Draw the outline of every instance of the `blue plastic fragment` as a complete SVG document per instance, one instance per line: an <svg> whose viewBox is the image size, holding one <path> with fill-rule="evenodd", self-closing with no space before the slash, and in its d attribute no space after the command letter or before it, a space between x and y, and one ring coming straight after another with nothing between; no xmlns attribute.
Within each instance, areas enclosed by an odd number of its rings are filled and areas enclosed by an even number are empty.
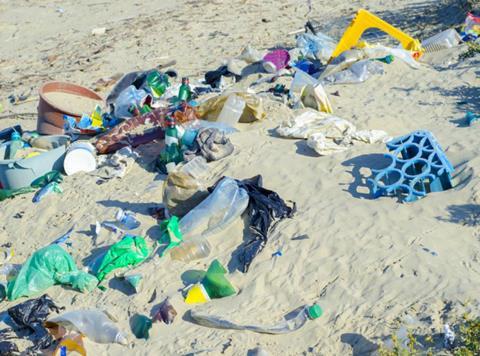
<svg viewBox="0 0 480 356"><path fill-rule="evenodd" d="M475 114L471 112L467 112L465 118L469 126L470 126L475 122L479 120L480 120L480 115L475 115Z"/></svg>
<svg viewBox="0 0 480 356"><path fill-rule="evenodd" d="M415 131L408 135L395 138L386 144L387 148L391 152L384 155L390 161L383 169L375 170L372 169L372 178L367 179L371 189L371 193L375 199L381 196L400 196L401 200L405 202L411 202L425 196L427 193L443 191L452 188L451 177L454 169L434 136L430 131Z"/></svg>

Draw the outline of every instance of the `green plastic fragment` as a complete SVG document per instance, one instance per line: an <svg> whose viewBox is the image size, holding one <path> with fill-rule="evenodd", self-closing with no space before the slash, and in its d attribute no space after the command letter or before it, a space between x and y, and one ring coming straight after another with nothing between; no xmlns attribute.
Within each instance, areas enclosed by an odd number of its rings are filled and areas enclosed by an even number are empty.
<svg viewBox="0 0 480 356"><path fill-rule="evenodd" d="M126 235L122 240L111 246L103 258L99 268L95 274L100 282L112 271L121 268L137 266L148 258L151 252L151 248L147 244L144 238L139 236Z"/></svg>

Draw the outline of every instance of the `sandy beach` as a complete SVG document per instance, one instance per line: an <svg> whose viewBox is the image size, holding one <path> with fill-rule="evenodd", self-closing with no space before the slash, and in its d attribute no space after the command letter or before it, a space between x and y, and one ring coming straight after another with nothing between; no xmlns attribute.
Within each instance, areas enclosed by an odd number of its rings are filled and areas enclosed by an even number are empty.
<svg viewBox="0 0 480 356"><path fill-rule="evenodd" d="M106 292L97 289L87 295L58 285L46 291L57 304L69 310L92 308L109 311L129 338L129 345L99 344L83 339L90 355L246 355L258 346L272 355L370 355L402 326L408 326L421 341L427 335L434 335L434 354L442 354L443 324L456 322L465 311L477 316L480 310L477 286L480 281L479 217L480 191L479 126L466 126L463 119L467 111L480 113L479 56L459 61L463 48L414 69L399 60L384 66L385 73L363 83L325 86L336 116L349 120L360 130L384 130L393 138L418 130L431 130L454 166L453 189L431 194L413 203L400 203L392 196L373 199L365 182L387 151L384 143L356 144L344 152L319 157L303 140L280 138L274 129L296 114L279 100L264 99L267 119L240 126L240 131L229 136L236 149L229 157L210 163L212 184L223 175L243 180L261 174L266 188L297 204L297 214L279 224L248 272L242 274L232 256L243 240L247 222L239 218L231 227L209 239L213 249L209 258L185 264L165 256L136 269L144 276L142 292L128 295L119 280L109 280ZM308 18L318 20L323 32L338 40L358 9L364 8L421 40L463 22L466 12L461 1L433 0L312 1L312 12L308 14L307 1L277 0L110 1L92 0L81 1L0 0L0 102L4 108L0 115L0 130L18 123L25 129L36 129L38 89L47 80L61 80L95 88L99 79L155 66L174 60L179 75L201 80L206 71L216 69L226 59L238 55L247 44L259 49L296 45L292 31L302 29ZM22 264L33 252L65 233L75 223L72 245L66 249L81 268L96 251L116 242L115 237L103 229L94 246L91 230L96 221L111 220L118 207L135 212L142 224L137 233L150 241L159 238L159 227L147 209L162 203L163 178L154 170L154 162L162 144L154 142L139 148L140 159L123 178L97 185L97 178L83 173L64 178L62 195L50 195L38 204L32 204L33 192L1 203L0 245L11 241L16 254L10 262ZM188 310L192 308L246 324L273 325L294 308L318 302L325 314L292 334L278 336L201 327L188 320ZM227 267L229 279L240 293L195 307L185 304L180 290L187 285L186 270L205 270L215 257ZM128 321L134 313L149 315L153 307L169 296L179 315L173 324L154 323L149 340L138 340L132 335ZM8 103L7 96L31 92L32 100L17 106ZM106 27L105 35L93 36L92 28ZM2 312L23 299L13 302L2 301ZM111 89L111 85L98 93L105 99ZM376 41L389 44L385 35ZM156 301L148 303L155 290ZM279 250L282 256L271 257Z"/></svg>

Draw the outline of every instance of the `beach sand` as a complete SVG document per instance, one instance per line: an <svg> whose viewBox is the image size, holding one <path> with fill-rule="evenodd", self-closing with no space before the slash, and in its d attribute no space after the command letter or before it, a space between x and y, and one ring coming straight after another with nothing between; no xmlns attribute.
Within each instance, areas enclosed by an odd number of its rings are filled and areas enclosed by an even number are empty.
<svg viewBox="0 0 480 356"><path fill-rule="evenodd" d="M454 322L466 311L478 312L479 242L480 165L478 139L480 126L465 127L462 120L467 111L479 112L479 57L459 62L457 52L415 70L398 60L385 67L385 74L358 85L326 86L332 102L335 114L352 122L360 129L379 129L395 137L421 128L432 131L456 168L453 190L431 194L415 203L401 204L394 198L371 199L364 181L371 169L379 165L386 150L384 144L356 145L347 151L321 158L302 141L277 137L273 129L293 113L279 102L266 102L267 120L242 126L241 131L231 136L236 151L221 161L210 163L216 178L225 175L242 179L262 174L265 187L298 204L297 215L280 223L263 251L254 261L248 273L240 273L231 255L243 241L246 223L237 220L228 230L212 238L211 258L186 264L164 257L137 268L144 276L143 292L126 296L123 283L112 278L106 290L83 294L57 285L47 291L57 304L72 310L92 307L111 312L129 337L130 346L96 344L85 339L87 351L93 355L183 355L201 353L211 355L243 355L259 345L271 355L369 355L401 326L410 323L418 336L441 334L444 322ZM248 44L260 49L296 43L290 32L302 28L307 18L307 1L280 0L182 1L0 1L0 98L5 112L36 113L36 101L14 106L7 103L6 96L30 92L35 99L39 86L47 80L64 80L94 88L98 79L135 70L151 68L174 59L180 75L199 79L205 71L216 69L224 59L237 55ZM135 211L143 225L137 233L150 239L160 237L156 221L148 215L148 208L162 203L162 182L151 164L159 144L154 143L141 148L142 157L124 178L97 185L96 178L83 173L65 178L62 195L50 195L34 206L31 193L1 203L0 244L11 242L16 253L11 263L23 263L33 251L50 243L77 223L68 251L82 267L93 251L117 241L104 229L94 247L91 230L96 221L111 220L119 207ZM247 324L275 324L287 313L301 305L319 302L325 314L291 335L276 336L201 327L190 322L180 290L189 282L183 273L189 270L205 270L214 257L229 267L229 278L240 291L237 296L213 301L194 308ZM308 16L321 22L324 31L338 39L358 9L364 7L416 37L424 38L462 22L466 14L456 1L313 0L313 11ZM129 318L136 313L150 315L151 309L169 295L179 315L172 325L154 324L149 341L134 339L129 326ZM19 123L26 129L36 129L36 115L25 116L21 119L0 119L0 129ZM107 27L105 35L93 36L91 30L98 27ZM158 295L154 303L147 303L155 289ZM2 302L3 311L17 302ZM272 260L272 254L280 249L283 255ZM104 98L111 87L101 92Z"/></svg>

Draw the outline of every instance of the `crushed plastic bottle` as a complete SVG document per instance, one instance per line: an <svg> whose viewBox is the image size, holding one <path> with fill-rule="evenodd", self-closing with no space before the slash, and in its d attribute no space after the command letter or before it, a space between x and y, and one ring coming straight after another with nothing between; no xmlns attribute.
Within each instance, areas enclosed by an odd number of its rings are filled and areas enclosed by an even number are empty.
<svg viewBox="0 0 480 356"><path fill-rule="evenodd" d="M120 208L117 212L115 217L119 225L119 228L123 230L133 230L139 227L140 223L136 218L133 212L125 211L124 210Z"/></svg>
<svg viewBox="0 0 480 356"><path fill-rule="evenodd" d="M312 304L314 305L301 307L296 314L290 319L285 319L276 325L270 326L241 325L227 320L219 316L212 316L204 314L195 310L190 310L190 315L194 322L200 325L208 327L224 329L242 330L246 330L259 333L270 334L286 334L297 330L303 327L308 320L314 320L320 317L324 313L318 304Z"/></svg>
<svg viewBox="0 0 480 356"><path fill-rule="evenodd" d="M203 201L180 220L179 227L183 235L184 241L190 241L197 237L205 238L225 229L231 223L244 212L247 207L249 199L247 192L238 186L237 182L231 178L225 177L217 186L213 192Z"/></svg>
<svg viewBox="0 0 480 356"><path fill-rule="evenodd" d="M98 310L93 309L91 310L80 310L68 312L48 320L48 323L52 323L60 325L64 327L68 330L75 330L86 336L91 340L98 343L116 343L124 345L127 345L127 339L124 333L108 318L106 314Z"/></svg>

